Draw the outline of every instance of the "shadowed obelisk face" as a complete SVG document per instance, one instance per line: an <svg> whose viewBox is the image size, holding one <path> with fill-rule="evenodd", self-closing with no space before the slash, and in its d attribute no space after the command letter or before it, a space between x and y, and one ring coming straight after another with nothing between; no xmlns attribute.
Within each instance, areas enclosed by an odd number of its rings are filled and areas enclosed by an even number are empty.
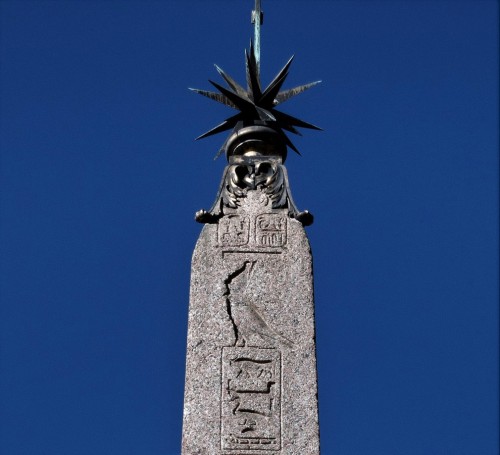
<svg viewBox="0 0 500 455"><path fill-rule="evenodd" d="M228 160L215 202L211 209L197 211L196 220L205 224L196 246L192 260L182 448L182 455L319 455L319 442L312 263L310 248L303 226L311 224L313 219L309 212L298 210L293 201L284 164L288 147L298 152L284 132L298 133L295 127L318 128L274 109L278 104L314 85L310 84L285 91L280 91L291 63L291 59L265 90L261 89L257 58L252 45L246 56L248 89L244 89L218 67L229 88L211 82L221 93L194 90L240 111L202 136L233 129L222 148Z"/></svg>

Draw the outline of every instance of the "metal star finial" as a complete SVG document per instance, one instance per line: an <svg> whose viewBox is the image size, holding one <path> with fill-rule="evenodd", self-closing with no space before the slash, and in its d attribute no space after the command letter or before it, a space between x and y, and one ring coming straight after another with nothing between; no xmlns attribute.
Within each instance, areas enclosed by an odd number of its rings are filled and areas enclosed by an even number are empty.
<svg viewBox="0 0 500 455"><path fill-rule="evenodd" d="M294 57L292 56L267 87L263 91L260 80L260 31L263 15L260 9L260 1L256 0L256 7L252 15L252 21L255 26L255 37L256 47L251 40L249 52L245 51L247 88L245 89L219 67L215 65L218 72L227 84L226 88L210 80L208 81L221 93L191 88L190 90L230 107L239 110L238 114L230 117L220 124L198 137L197 140L234 128L240 123L266 125L274 129L286 145L300 155L298 150L287 136L283 130L296 134L302 135L295 127L321 130L321 128L277 110L276 106L314 86L322 81L318 81L298 86L289 90L280 91L289 73L289 69ZM222 152L226 152L227 140L217 154L216 159Z"/></svg>

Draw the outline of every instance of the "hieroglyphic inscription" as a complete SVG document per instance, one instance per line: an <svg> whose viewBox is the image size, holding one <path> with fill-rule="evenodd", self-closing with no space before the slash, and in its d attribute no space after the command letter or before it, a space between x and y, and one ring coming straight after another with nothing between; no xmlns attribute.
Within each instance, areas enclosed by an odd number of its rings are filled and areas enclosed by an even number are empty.
<svg viewBox="0 0 500 455"><path fill-rule="evenodd" d="M286 244L287 236L287 219L286 215L275 213L269 213L265 214L262 214L256 217L255 238L257 245L269 247L280 247Z"/></svg>
<svg viewBox="0 0 500 455"><path fill-rule="evenodd" d="M221 415L221 446L223 450L247 450L262 451L279 450L281 445L281 356L279 351L275 349L245 348L236 347L224 347L222 351L222 384Z"/></svg>
<svg viewBox="0 0 500 455"><path fill-rule="evenodd" d="M225 246L242 246L247 244L249 240L250 224L249 216L232 215L221 218L218 225L218 240L220 245Z"/></svg>

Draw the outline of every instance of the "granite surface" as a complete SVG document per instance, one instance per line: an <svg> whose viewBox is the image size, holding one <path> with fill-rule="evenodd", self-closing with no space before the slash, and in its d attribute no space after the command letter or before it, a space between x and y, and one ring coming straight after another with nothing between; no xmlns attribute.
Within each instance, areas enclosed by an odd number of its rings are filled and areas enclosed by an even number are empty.
<svg viewBox="0 0 500 455"><path fill-rule="evenodd" d="M308 241L301 223L289 217L287 209L273 209L266 195L258 189L248 192L238 208L224 213L217 223L205 225L197 243L192 261L182 446L182 455L318 455L319 451L312 260Z"/></svg>

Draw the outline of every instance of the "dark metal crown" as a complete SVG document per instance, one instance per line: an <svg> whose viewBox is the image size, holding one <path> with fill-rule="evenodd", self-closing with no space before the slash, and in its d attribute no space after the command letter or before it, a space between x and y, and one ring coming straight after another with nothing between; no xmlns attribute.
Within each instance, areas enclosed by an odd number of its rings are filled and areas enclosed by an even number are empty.
<svg viewBox="0 0 500 455"><path fill-rule="evenodd" d="M189 89L195 92L239 111L236 115L229 117L223 122L197 138L201 139L233 128L233 134L228 137L217 154L215 159L224 151L229 162L231 156L248 153L250 144L254 144L249 152L277 155L285 161L288 147L300 155L300 153L285 133L285 131L301 135L296 127L321 130L321 128L277 110L275 107L321 82L317 81L286 90L280 91L288 75L293 56L289 60L268 86L263 90L261 86L259 64L253 42L251 42L249 52L245 51L247 86L246 90L219 67L215 65L216 69L227 84L226 88L210 80L209 81L220 93L197 89Z"/></svg>

